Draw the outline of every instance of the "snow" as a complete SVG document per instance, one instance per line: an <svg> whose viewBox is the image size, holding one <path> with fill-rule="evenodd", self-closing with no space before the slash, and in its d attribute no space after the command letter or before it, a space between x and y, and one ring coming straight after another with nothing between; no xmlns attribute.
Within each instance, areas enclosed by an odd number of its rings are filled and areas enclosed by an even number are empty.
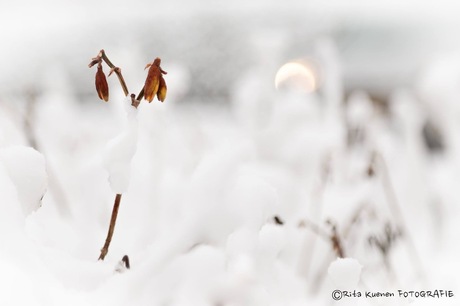
<svg viewBox="0 0 460 306"><path fill-rule="evenodd" d="M345 289L352 290L357 287L358 283L360 279L361 271L363 267L356 259L350 258L337 258L336 260L330 263L328 270L328 274L338 289Z"/></svg>
<svg viewBox="0 0 460 306"><path fill-rule="evenodd" d="M137 108L131 105L131 98L126 98L124 102L126 113L126 122L124 123L126 126L121 134L108 142L103 160L104 165L109 175L108 181L109 179L110 186L114 193L118 194L122 194L128 190L130 179L130 175L131 161L136 151L138 135Z"/></svg>
<svg viewBox="0 0 460 306"><path fill-rule="evenodd" d="M321 33L310 33L293 18L291 28L268 24L264 18L281 23L290 20L290 6L278 11L279 3L269 1L260 19L244 20L264 2L256 0L247 13L242 0L226 5L230 12L245 13L241 16L227 15L229 22L211 26L207 22L221 17L216 6L206 1L209 20L198 7L183 4L181 12L174 9L175 1L163 9L152 10L147 1L134 1L140 7L139 20L126 16L118 19L117 13L128 11L120 5L102 17L102 4L76 9L72 19L61 15L35 28L22 23L17 33L5 31L0 34L7 41L20 36L19 48L3 50L0 99L0 305L121 305L207 305L211 306L304 305L380 305L433 304L433 300L379 299L344 299L335 303L330 295L333 290L382 291L452 289L456 298L435 300L435 305L458 305L460 247L458 241L460 147L458 137L460 61L458 51L426 61L411 82L389 89L390 80L382 81L384 108L366 88L348 88L346 52L334 33L341 29L343 23L307 24ZM132 108L130 99L124 98L115 76L109 78L110 102L100 102L94 90L94 71L85 67L102 46L116 65L120 65L130 91L142 88L145 63L161 55L169 91L165 103L142 101L138 109ZM276 70L286 62L300 58L313 60L319 73L318 90L310 93L277 89L273 85ZM113 239L105 261L96 261L106 236L115 194L123 194ZM445 147L441 152L430 152L420 131L429 119L443 136ZM316 5L294 1L303 20L318 11L327 14L328 4ZM0 21L4 29L21 21L22 8L16 7ZM346 258L339 258L330 237L335 230ZM363 63L376 71L387 62ZM130 270L119 262L126 255L130 256ZM88 24L80 23L89 8ZM41 42L49 35L56 45ZM57 11L68 12L70 8L58 6ZM359 135L350 142L351 130Z"/></svg>
<svg viewBox="0 0 460 306"><path fill-rule="evenodd" d="M1 208L3 212L0 216L1 220L0 225L2 228L2 239L8 239L8 232L12 231L11 235L14 235L15 230L23 226L24 220L21 203L19 201L18 194L16 188L9 175L2 163L0 163L0 175L1 189L4 200L1 205Z"/></svg>
<svg viewBox="0 0 460 306"><path fill-rule="evenodd" d="M45 160L42 154L35 150L29 147L13 146L0 149L0 161L10 178L16 189L18 199L21 204L24 215L28 215L38 209L41 205L42 199L45 194L47 186L47 176L45 166Z"/></svg>

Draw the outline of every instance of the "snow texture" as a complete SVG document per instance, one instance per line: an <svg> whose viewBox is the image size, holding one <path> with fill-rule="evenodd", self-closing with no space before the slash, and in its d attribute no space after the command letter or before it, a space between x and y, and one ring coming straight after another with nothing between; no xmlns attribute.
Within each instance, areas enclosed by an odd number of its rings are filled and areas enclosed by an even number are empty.
<svg viewBox="0 0 460 306"><path fill-rule="evenodd" d="M357 288L358 282L359 282L362 268L362 266L356 259L350 258L337 258L336 260L330 263L328 270L328 274L338 289L351 289Z"/></svg>
<svg viewBox="0 0 460 306"><path fill-rule="evenodd" d="M16 190L17 196L22 208L24 215L28 215L38 209L41 205L42 199L45 194L47 186L47 175L45 167L45 160L42 154L29 147L13 146L0 149L0 163L9 176Z"/></svg>
<svg viewBox="0 0 460 306"><path fill-rule="evenodd" d="M364 18L327 18L328 6L297 0L295 8L272 1L225 1L226 14L216 13L223 7L209 0L199 5L171 1L160 6L145 0L114 3L108 12L106 5L85 0L82 7L45 1L33 5L11 2L0 11L1 37L6 47L1 50L0 104L0 306L82 306L196 306L417 305L459 305L460 247L458 243L460 204L460 86L459 49L440 60L424 60L413 82L391 87L394 79L408 79L397 70L380 78L369 78L362 70L377 73L390 59L375 61L353 47L360 42L373 48L375 55L384 57L390 47L380 31L393 22L404 41L404 31L391 15L395 7L380 5ZM109 77L110 102L99 101L94 90L94 72L85 65L103 46L115 65L120 65L130 90L141 90L145 77L144 65L160 55L169 90L165 103L143 101L135 110L118 85L116 76ZM277 68L298 56L313 60L319 71L318 91L310 93L276 90L273 83ZM334 303L330 293L335 289L366 291L454 290L454 299L383 299L348 298ZM105 261L96 261L106 236L115 193L123 193L114 235ZM444 142L443 149L435 152L427 147L422 131L427 121L431 123ZM408 1L398 22L427 9L417 1ZM340 259L330 237L338 238L346 258ZM417 51L390 58L400 66ZM359 0L339 5L345 11L354 11ZM118 263L127 254L132 268L126 269ZM369 83L382 85L377 93L366 87ZM30 148L33 139L41 154ZM375 28L371 17L381 17ZM140 16L130 18L128 12L139 12ZM359 64L350 68L347 58ZM331 22L321 29L320 21Z"/></svg>
<svg viewBox="0 0 460 306"><path fill-rule="evenodd" d="M136 152L138 135L137 109L131 105L131 98L126 98L124 102L126 114L125 126L122 132L108 143L105 152L103 159L105 168L109 174L109 181L111 189L117 194L121 194L127 191L129 186L131 170L131 162L133 157Z"/></svg>

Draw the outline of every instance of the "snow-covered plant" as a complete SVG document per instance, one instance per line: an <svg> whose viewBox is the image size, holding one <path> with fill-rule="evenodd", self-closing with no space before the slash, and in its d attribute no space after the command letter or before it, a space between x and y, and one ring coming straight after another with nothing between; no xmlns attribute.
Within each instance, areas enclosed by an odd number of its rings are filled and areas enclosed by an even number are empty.
<svg viewBox="0 0 460 306"><path fill-rule="evenodd" d="M127 190L129 183L130 163L136 151L137 139L137 108L143 97L150 103L156 96L159 101L163 102L166 98L167 88L163 75L168 73L160 67L161 59L157 58L151 63L147 64L146 68L150 67L145 83L138 95L130 94L120 68L114 65L108 58L104 50L101 50L97 56L91 60L89 67L97 66L97 70L95 80L96 90L100 99L109 102L109 88L106 77L103 71L102 64L104 63L108 65L110 69L109 77L112 73L116 74L126 97L128 104L126 110L128 124L124 131L108 143L105 159L105 167L109 174L109 181L111 188L116 194L109 227L107 237L100 253L99 260L103 260L107 254L112 239L122 195ZM126 266L129 268L129 262Z"/></svg>
<svg viewBox="0 0 460 306"><path fill-rule="evenodd" d="M386 268L390 270L389 257L389 253L392 248L396 242L402 235L401 229L397 228L395 229L391 223L387 222L384 226L383 233L381 234L373 234L369 236L368 240L369 244L379 250L383 257L384 263Z"/></svg>
<svg viewBox="0 0 460 306"><path fill-rule="evenodd" d="M34 212L41 207L42 200L47 188L47 175L45 163L45 159L41 153L30 147L16 146L12 146L0 149L0 170L5 171L7 175L4 179L12 182L3 182L3 185L12 185L16 190L18 202L21 204L23 215L27 216ZM3 202L8 203L15 200L4 198ZM6 193L2 188L2 194Z"/></svg>

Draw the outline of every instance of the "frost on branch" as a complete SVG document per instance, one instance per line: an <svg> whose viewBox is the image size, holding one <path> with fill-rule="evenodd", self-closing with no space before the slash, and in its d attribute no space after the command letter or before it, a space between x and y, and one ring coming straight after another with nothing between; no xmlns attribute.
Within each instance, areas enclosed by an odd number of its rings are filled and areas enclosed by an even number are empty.
<svg viewBox="0 0 460 306"><path fill-rule="evenodd" d="M137 109L131 105L131 98L127 97L124 102L126 112L127 116L126 125L123 132L107 143L104 161L104 166L109 174L109 182L112 189L116 194L121 194L127 191L130 179L130 167L131 161L136 151L138 134Z"/></svg>

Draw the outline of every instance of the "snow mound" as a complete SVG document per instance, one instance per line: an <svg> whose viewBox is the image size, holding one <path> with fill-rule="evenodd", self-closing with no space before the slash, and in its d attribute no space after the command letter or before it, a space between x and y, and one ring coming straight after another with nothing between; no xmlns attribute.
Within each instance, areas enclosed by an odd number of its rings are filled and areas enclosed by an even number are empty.
<svg viewBox="0 0 460 306"><path fill-rule="evenodd" d="M109 174L109 181L112 191L118 194L121 194L127 191L130 182L131 160L136 152L138 135L138 130L137 109L131 106L131 99L129 98L122 102L128 106L125 108L127 116L126 126L123 132L108 143L106 149L104 157L104 166Z"/></svg>
<svg viewBox="0 0 460 306"><path fill-rule="evenodd" d="M41 205L41 200L46 191L47 185L47 176L45 164L45 160L42 154L30 147L18 146L11 146L0 150L0 161L10 178L16 189L19 201L22 207L24 215L28 215L38 209Z"/></svg>
<svg viewBox="0 0 460 306"><path fill-rule="evenodd" d="M333 283L340 288L346 288L355 289L360 279L361 272L362 266L356 259L350 258L338 258L330 264L328 270L328 274Z"/></svg>

